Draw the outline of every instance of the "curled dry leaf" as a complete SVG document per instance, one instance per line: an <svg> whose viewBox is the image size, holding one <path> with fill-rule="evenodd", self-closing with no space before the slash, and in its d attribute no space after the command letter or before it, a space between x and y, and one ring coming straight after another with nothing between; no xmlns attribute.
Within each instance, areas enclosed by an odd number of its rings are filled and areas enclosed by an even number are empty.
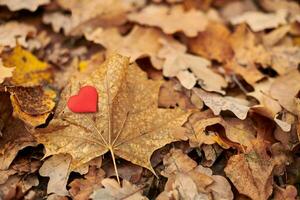
<svg viewBox="0 0 300 200"><path fill-rule="evenodd" d="M21 23L16 21L11 21L0 25L0 46L7 46L12 48L16 46L18 44L17 43L22 46L27 47L28 45L26 41L27 36L30 35L34 35L36 32L36 28L33 26L25 23ZM1 4L1 0L0 0L0 4Z"/></svg>
<svg viewBox="0 0 300 200"><path fill-rule="evenodd" d="M122 185L121 187L118 183L118 182L113 179L105 179L101 181L104 188L102 188L96 189L90 197L91 199L98 200L116 200L120 199L129 200L148 200L148 198L142 195L142 190L140 189L136 186L125 180L123 180Z"/></svg>
<svg viewBox="0 0 300 200"><path fill-rule="evenodd" d="M261 31L266 29L275 28L279 26L287 23L286 19L288 12L285 10L279 10L275 13L265 13L261 12L253 11L246 12L239 16L236 16L230 20L233 25L239 24L245 22L249 25L252 30L252 31L256 32Z"/></svg>
<svg viewBox="0 0 300 200"><path fill-rule="evenodd" d="M157 69L161 69L161 63L162 63L161 59L157 57L158 51L161 49L162 45L159 41L164 39L171 43L177 43L176 41L168 37L163 35L159 30L152 28L146 28L139 26L135 26L128 35L122 36L116 28L111 28L105 29L99 28L89 33L85 33L86 38L89 40L102 45L108 50L109 54L114 53L118 53L130 57L130 61L132 62L139 58L146 57L150 57L152 63Z"/></svg>
<svg viewBox="0 0 300 200"><path fill-rule="evenodd" d="M20 86L35 86L40 85L44 83L50 82L52 78L52 74L49 70L49 66L45 63L41 61L30 52L24 49L23 50L21 46L16 46L13 51L13 52L3 57L3 62L4 66L9 67L15 67L12 78L8 81L13 85Z"/></svg>
<svg viewBox="0 0 300 200"><path fill-rule="evenodd" d="M10 98L12 103L13 109L13 115L17 118L21 119L23 121L28 125L32 127L35 127L45 123L55 106L54 98L56 98L56 94L53 90L49 89L44 89L39 86L37 87L13 87L8 89L11 95Z"/></svg>
<svg viewBox="0 0 300 200"><path fill-rule="evenodd" d="M274 196L274 200L293 200L297 199L297 188L296 190L295 186L291 185L288 185L284 188L282 188L278 186L275 186Z"/></svg>
<svg viewBox="0 0 300 200"><path fill-rule="evenodd" d="M50 177L48 184L47 191L48 194L53 193L63 196L69 195L68 194L68 190L67 192L66 186L70 172L70 166L72 159L73 158L69 155L65 154L57 154L59 155L54 155L50 158L45 161L39 171L40 175L42 176L46 176Z"/></svg>
<svg viewBox="0 0 300 200"><path fill-rule="evenodd" d="M46 4L50 2L50 0L25 0L27 1L21 0L0 0L0 5L4 5L8 7L11 11L15 11L24 9L32 11L34 11L40 6Z"/></svg>
<svg viewBox="0 0 300 200"><path fill-rule="evenodd" d="M157 81L148 80L145 73L140 70L136 65L129 65L129 58L118 55L114 55L109 58L92 74L84 79L73 79L63 92L61 98L56 115L48 127L44 129L39 129L35 135L40 143L44 144L46 149L46 156L59 153L69 153L73 156L71 170L72 170L88 161L109 151L114 156L119 156L133 163L146 168L154 172L151 166L150 157L155 150L171 142L176 140L171 133L176 128L181 126L187 119L190 114L178 108L174 109L159 109L157 106L158 94L161 82ZM69 97L78 93L80 87L86 85L92 85L97 89L100 101L98 103L98 112L91 114L80 114L71 112L66 106Z"/></svg>
<svg viewBox="0 0 300 200"><path fill-rule="evenodd" d="M226 96L224 97L218 94L210 93L198 88L194 88L193 90L197 96L202 99L205 104L206 105L212 110L215 115L219 115L221 111L228 110L232 112L240 119L245 119L250 108L250 107L247 106L248 102L241 99L239 99L231 97Z"/></svg>
<svg viewBox="0 0 300 200"><path fill-rule="evenodd" d="M195 37L199 31L204 31L207 25L208 21L208 17L202 12L198 10L193 10L185 11L182 6L173 6L169 7L161 5L150 5L140 11L136 13L132 13L128 15L129 20L140 23L140 24L154 26L159 27L167 34L171 34L182 31L189 37Z"/></svg>
<svg viewBox="0 0 300 200"><path fill-rule="evenodd" d="M52 28L54 31L59 33L61 29L62 30L63 30L65 34L66 34L70 33L72 26L72 22L70 16L60 12L55 12L51 13L47 13L43 15L43 21L45 24L49 24L53 27Z"/></svg>

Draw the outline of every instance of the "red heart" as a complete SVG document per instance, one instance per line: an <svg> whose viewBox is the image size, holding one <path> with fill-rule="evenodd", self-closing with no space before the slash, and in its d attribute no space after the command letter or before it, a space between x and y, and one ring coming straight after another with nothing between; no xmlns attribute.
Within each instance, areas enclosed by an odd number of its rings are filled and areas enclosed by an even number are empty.
<svg viewBox="0 0 300 200"><path fill-rule="evenodd" d="M78 94L70 97L67 103L68 108L73 112L76 113L86 113L97 112L97 108L98 94L96 88L92 86L85 86L81 88Z"/></svg>

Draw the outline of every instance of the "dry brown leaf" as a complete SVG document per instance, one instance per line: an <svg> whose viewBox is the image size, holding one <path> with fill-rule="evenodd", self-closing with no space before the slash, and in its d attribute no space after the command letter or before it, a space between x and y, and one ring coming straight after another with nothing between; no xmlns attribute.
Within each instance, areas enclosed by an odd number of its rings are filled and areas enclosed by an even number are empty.
<svg viewBox="0 0 300 200"><path fill-rule="evenodd" d="M101 181L103 180L105 173L102 169L98 169L97 167L93 166L94 167L90 167L88 174L87 173L84 177L84 179L76 179L72 181L69 185L71 187L69 191L71 195L74 200L84 200L89 198L89 197L92 193L97 187L102 186Z"/></svg>
<svg viewBox="0 0 300 200"><path fill-rule="evenodd" d="M25 122L28 126L35 127L45 123L55 106L54 98L56 98L56 94L53 90L49 89L44 89L40 87L13 87L8 89L11 95L10 98L12 103L13 109L13 113L14 117L18 118Z"/></svg>
<svg viewBox="0 0 300 200"><path fill-rule="evenodd" d="M4 5L8 7L11 11L15 11L24 9L32 11L34 11L40 6L45 4L50 3L50 0L16 0L0 0L0 5Z"/></svg>
<svg viewBox="0 0 300 200"><path fill-rule="evenodd" d="M71 11L72 15L70 20L71 22L70 29L67 34L76 35L81 34L89 29L93 29L100 26L108 26L121 25L127 21L126 16L126 12L134 10L145 4L145 0L133 0L129 1L111 0L94 0L87 3L87 2L79 0L57 0L58 4L64 8ZM57 17L56 15L51 17Z"/></svg>
<svg viewBox="0 0 300 200"><path fill-rule="evenodd" d="M272 48L270 52L271 53L272 67L277 72L281 75L283 75L292 71L296 69L300 63L300 48L295 46L287 47L289 46L278 46L273 48Z"/></svg>
<svg viewBox="0 0 300 200"><path fill-rule="evenodd" d="M40 85L44 83L50 82L52 78L52 73L53 72L49 71L49 67L48 64L41 61L30 52L24 49L22 49L22 47L18 45L14 49L10 54L3 56L3 62L4 66L9 67L15 67L15 70L13 72L13 77L9 81L12 85L21 86L28 86L28 87Z"/></svg>
<svg viewBox="0 0 300 200"><path fill-rule="evenodd" d="M59 30L63 30L65 34L67 34L71 32L72 27L72 23L71 18L70 16L60 12L54 12L52 13L47 13L43 15L43 23L48 24L49 24L53 27L52 28L54 31L59 33L61 31Z"/></svg>
<svg viewBox="0 0 300 200"><path fill-rule="evenodd" d="M181 150L171 149L170 153L165 156L164 160L165 170L164 169L165 174L168 178L168 182L167 182L165 187L165 191L160 194L157 198L158 200L181 199L191 200L198 199L215 199L219 200L224 199L233 199L233 195L230 184L228 182L224 177L212 174L212 172L209 168L205 168L199 165L185 154Z"/></svg>
<svg viewBox="0 0 300 200"><path fill-rule="evenodd" d="M232 97L226 96L224 97L218 94L210 93L198 88L194 88L193 90L197 96L202 99L205 104L206 105L212 110L215 115L220 115L220 111L228 110L232 112L240 119L245 119L250 108L250 107L247 106L248 102L244 100Z"/></svg>
<svg viewBox="0 0 300 200"><path fill-rule="evenodd" d="M272 47L273 46L285 37L288 32L289 32L291 28L290 25L284 25L286 26L282 26L264 35L263 36L262 41L263 39L263 44L268 47Z"/></svg>
<svg viewBox="0 0 300 200"><path fill-rule="evenodd" d="M178 81L174 80L169 80L171 81L164 82L161 87L159 93L158 106L164 108L173 108L177 106L177 104L180 108L185 109L191 109L195 107L192 102L192 99L190 99L187 91L183 89L183 88ZM201 109L201 105L197 108Z"/></svg>
<svg viewBox="0 0 300 200"><path fill-rule="evenodd" d="M240 23L246 22L254 32L256 32L261 31L266 29L275 28L279 26L287 23L286 19L288 12L285 10L279 10L275 13L265 13L261 12L253 11L246 12L239 16L234 17L230 20L233 25L242 24Z"/></svg>
<svg viewBox="0 0 300 200"><path fill-rule="evenodd" d="M297 190L295 186L291 185L288 185L284 188L282 188L278 186L275 186L274 196L274 200L296 200L297 198Z"/></svg>
<svg viewBox="0 0 300 200"><path fill-rule="evenodd" d="M227 165L224 170L227 176L235 186L240 193L246 195L252 199L259 200L263 200L267 199L272 193L273 188L272 184L273 180L272 174L274 166L272 159L268 155L264 148L265 148L261 141L257 140L257 142L243 154L235 155L230 157L228 161Z"/></svg>
<svg viewBox="0 0 300 200"><path fill-rule="evenodd" d="M295 98L300 89L300 74L298 70L295 70L291 71L287 74L276 78L272 85L270 89L270 94L274 99L278 100L282 107L293 113L297 113L296 105L295 102Z"/></svg>
<svg viewBox="0 0 300 200"><path fill-rule="evenodd" d="M188 44L190 49L192 52L211 60L216 60L220 62L223 62L232 58L233 56L233 51L230 44L229 40L230 32L223 24L219 23L209 23L205 31L199 33L197 37L195 38L190 39Z"/></svg>
<svg viewBox="0 0 300 200"><path fill-rule="evenodd" d="M99 28L89 33L85 33L86 38L89 40L102 45L108 50L109 54L118 53L130 57L130 61L132 62L139 58L146 57L150 57L152 64L158 69L162 68L162 59L157 57L158 51L161 49L162 45L159 41L163 39L173 44L174 43L176 44L177 42L167 36L163 35L159 30L152 28L146 28L138 26L135 26L127 36L123 36L119 33L118 29L114 28L105 29Z"/></svg>
<svg viewBox="0 0 300 200"><path fill-rule="evenodd" d="M195 56L191 54L185 53L185 48L180 45L169 44L167 41L163 41L164 46L159 53L159 57L166 59L163 66L163 75L167 77L177 77L183 86L188 89L192 89L195 86L196 82L203 88L208 91L213 91L218 92L224 94L225 92L221 89L226 87L227 83L224 78L220 75L216 73L208 67L211 64L210 61L198 56Z"/></svg>
<svg viewBox="0 0 300 200"><path fill-rule="evenodd" d="M72 170L88 161L109 151L114 155L119 156L136 164L146 168L154 172L151 166L150 159L153 152L166 144L176 140L171 133L176 127L180 127L186 120L190 113L177 108L175 109L159 109L157 106L158 94L161 81L156 81L148 80L145 73L140 70L136 65L129 65L129 58L118 55L113 55L86 79L73 79L63 92L55 118L46 129L40 129L36 136L38 141L46 146L46 156L61 153L69 153L73 157L71 169ZM99 97L98 112L94 114L79 114L73 113L66 107L66 103L71 95L78 94L79 88L84 85L92 85L97 88Z"/></svg>
<svg viewBox="0 0 300 200"><path fill-rule="evenodd" d="M140 11L136 13L132 13L128 15L129 20L140 23L140 24L154 26L159 27L167 34L171 34L182 31L189 37L195 37L198 32L204 31L207 25L208 21L208 17L202 12L198 10L194 10L184 11L184 8L181 6L173 6L169 7L161 5L150 5Z"/></svg>
<svg viewBox="0 0 300 200"><path fill-rule="evenodd" d="M17 43L22 46L27 47L28 45L26 41L27 36L30 35L35 35L36 31L36 28L33 26L25 23L21 23L16 21L11 21L0 25L0 47L3 46L7 46L12 48L16 46L18 44ZM1 0L0 0L0 4L1 4Z"/></svg>
<svg viewBox="0 0 300 200"><path fill-rule="evenodd" d="M122 185L121 187L118 183L118 182L113 179L105 179L101 181L104 188L96 189L92 195L90 197L91 199L98 200L117 200L121 199L126 200L148 200L148 198L142 195L142 191L136 186L125 180L123 180Z"/></svg>
<svg viewBox="0 0 300 200"><path fill-rule="evenodd" d="M28 146L36 146L37 144L33 137L31 135L27 130L25 127L23 122L19 120L12 117L11 114L12 113L8 95L2 96L2 93L1 95L0 102L1 118L4 117L3 114L7 114L8 115L6 121L5 119L5 124L2 130L2 134L3 134L0 141L0 170L7 170L17 154L19 150L23 149ZM2 110L4 106L8 106L9 107L7 113L1 113L4 111Z"/></svg>
<svg viewBox="0 0 300 200"><path fill-rule="evenodd" d="M70 172L70 166L72 159L70 155L64 154L57 154L59 155L54 155L50 158L45 161L41 167L39 171L40 175L42 176L46 176L50 177L48 184L47 191L48 194L54 193L59 195L64 196L68 195L68 192L66 188L67 183Z"/></svg>
<svg viewBox="0 0 300 200"><path fill-rule="evenodd" d="M258 70L256 64L259 64L263 66L269 66L271 63L271 57L269 52L262 45L258 44L256 36L251 31L245 24L243 24L238 26L233 34L231 35L230 40L231 45L234 52L234 58L225 65L225 69L226 69L242 76L249 84L253 84L260 80L264 77L262 73Z"/></svg>

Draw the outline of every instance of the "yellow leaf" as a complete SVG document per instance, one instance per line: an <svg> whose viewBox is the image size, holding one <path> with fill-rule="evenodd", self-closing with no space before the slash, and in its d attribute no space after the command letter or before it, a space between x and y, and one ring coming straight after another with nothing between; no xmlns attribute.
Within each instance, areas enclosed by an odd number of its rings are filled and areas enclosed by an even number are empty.
<svg viewBox="0 0 300 200"><path fill-rule="evenodd" d="M6 56L3 58L3 62L6 67L15 67L11 81L12 84L19 86L35 86L39 85L44 82L48 82L51 80L52 76L51 72L49 70L49 66L45 63L41 61L28 51L23 49L19 46L17 46L10 55Z"/></svg>
<svg viewBox="0 0 300 200"><path fill-rule="evenodd" d="M129 58L118 55L113 55L85 79L72 79L70 83L65 89L62 94L55 117L47 128L43 129L39 129L35 135L38 141L46 146L46 156L61 153L69 153L73 157L71 169L75 169L88 161L109 151L112 155L113 161L116 155L133 163L144 167L154 172L150 162L150 157L155 150L167 144L176 140L172 133L174 129L180 127L187 119L190 113L179 109L158 109L158 95L161 81L148 80L146 74L134 64L129 66ZM77 94L80 88L86 85L90 85L95 87L98 92L98 111L95 113L73 113L66 107L66 103L71 96Z"/></svg>

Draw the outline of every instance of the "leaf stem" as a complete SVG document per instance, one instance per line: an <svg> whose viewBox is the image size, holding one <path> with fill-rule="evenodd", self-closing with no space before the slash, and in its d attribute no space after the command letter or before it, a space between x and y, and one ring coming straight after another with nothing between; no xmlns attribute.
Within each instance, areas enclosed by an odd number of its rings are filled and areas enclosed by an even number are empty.
<svg viewBox="0 0 300 200"><path fill-rule="evenodd" d="M117 178L117 180L120 186L120 181L118 172L117 168L116 161L112 147L111 145L109 148L109 152L110 151L112 157L114 168Z"/></svg>

